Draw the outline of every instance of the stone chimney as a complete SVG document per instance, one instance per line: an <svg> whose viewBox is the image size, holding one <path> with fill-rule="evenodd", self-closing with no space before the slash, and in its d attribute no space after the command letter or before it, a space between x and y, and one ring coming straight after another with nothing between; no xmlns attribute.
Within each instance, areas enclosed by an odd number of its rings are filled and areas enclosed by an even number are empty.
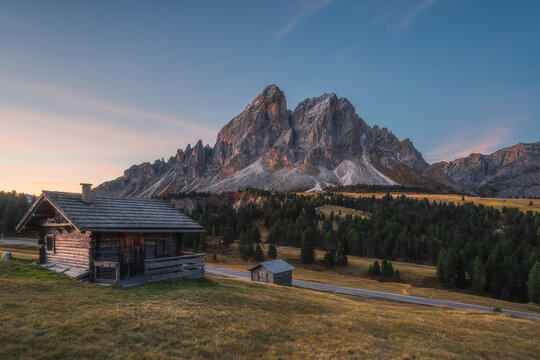
<svg viewBox="0 0 540 360"><path fill-rule="evenodd" d="M82 183L80 184L82 187L82 201L86 203L91 203L91 188L92 184L86 183Z"/></svg>

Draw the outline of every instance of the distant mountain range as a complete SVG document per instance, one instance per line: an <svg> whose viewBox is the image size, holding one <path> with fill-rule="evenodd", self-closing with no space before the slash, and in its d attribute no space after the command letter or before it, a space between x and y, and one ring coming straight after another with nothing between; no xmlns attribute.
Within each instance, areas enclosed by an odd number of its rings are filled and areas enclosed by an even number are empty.
<svg viewBox="0 0 540 360"><path fill-rule="evenodd" d="M518 145L498 151L490 155L471 154L468 158L428 165L409 139L401 141L386 128L371 127L356 114L354 106L345 98L339 98L334 94L324 94L319 97L304 100L292 111L288 110L284 93L275 85L269 85L242 112L222 128L213 147L197 142L193 148L189 145L168 160L134 165L125 171L123 176L99 185L94 191L110 194L149 197L192 191L220 192L240 190L249 187L273 190L321 190L329 186L363 184L416 186L442 191L452 190L492 196L540 196L540 142Z"/></svg>
<svg viewBox="0 0 540 360"><path fill-rule="evenodd" d="M519 143L513 146L501 149L489 155L485 155L474 153L464 158L460 158L450 162L442 162L434 163L432 167L437 168L453 180L465 186L470 192L486 196L505 197L523 196L528 197L540 197L540 141L532 143Z"/></svg>

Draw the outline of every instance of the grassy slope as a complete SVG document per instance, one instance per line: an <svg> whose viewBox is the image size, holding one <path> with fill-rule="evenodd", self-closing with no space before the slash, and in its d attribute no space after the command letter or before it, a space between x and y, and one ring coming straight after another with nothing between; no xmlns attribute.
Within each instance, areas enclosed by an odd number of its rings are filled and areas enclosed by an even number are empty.
<svg viewBox="0 0 540 360"><path fill-rule="evenodd" d="M321 263L308 265L299 264L299 248L278 248L278 256L293 264L297 267L293 274L295 279L356 288L402 294L442 300L453 301L520 311L540 313L540 305L532 303L515 303L476 295L469 293L442 289L435 279L436 271L435 267L399 262L393 262L393 266L400 271L402 281L398 283L390 281L382 283L376 278L367 277L367 270L374 260L352 256L349 256L349 265L345 267L336 267L330 270L326 269ZM214 262L211 256L207 256L207 264L237 270L246 271L246 269L255 264L255 260L244 261L235 247L218 249L215 245L217 239L212 239L208 242L211 247L208 252L210 254L214 252L218 252L218 261ZM18 258L36 261L37 257L36 246L30 245L4 244L0 242L0 253L9 250ZM316 250L316 259L322 259L324 253ZM267 245L263 244L263 249L266 254Z"/></svg>
<svg viewBox="0 0 540 360"><path fill-rule="evenodd" d="M401 262L392 262L394 268L399 270L402 282L396 283L391 281L380 283L378 277L370 278L367 274L368 268L375 260L352 256L348 257L349 265L345 267L335 267L331 270L325 269L321 263L307 265L299 263L300 249L291 247L287 248L278 247L278 256L293 264L296 268L293 275L295 279L356 288L402 294L442 300L453 301L493 307L497 306L502 308L520 311L540 313L540 305L532 303L518 303L500 300L482 296L477 296L469 292L445 290L436 281L436 268L434 267ZM216 242L213 238L209 243L211 247L207 253L217 252L218 256L218 262L213 261L211 256L207 257L207 264L237 270L245 271L256 262L252 259L248 261L243 260L233 245L228 249L224 248L220 249L211 245ZM322 259L324 254L322 251L316 251L316 259ZM266 255L267 245L263 244L263 249Z"/></svg>
<svg viewBox="0 0 540 360"><path fill-rule="evenodd" d="M362 218L364 218L370 215L369 213L354 209L352 209L340 206L332 205L328 205L319 208L320 212L324 214L326 218L327 217L330 216L333 211L334 215L335 216L339 216L341 211L341 216L344 217L349 214L352 216L358 216Z"/></svg>
<svg viewBox="0 0 540 360"><path fill-rule="evenodd" d="M475 204L481 204L487 206L491 206L500 209L504 207L511 208L517 208L522 211L525 212L530 210L534 212L540 212L540 199L532 199L533 205L529 205L531 200L531 199L492 198L477 197L465 196L465 202L472 202ZM441 202L453 202L456 204L463 204L462 197L461 195L449 194L423 194L401 193L392 193L393 196L399 196L404 195L408 197L419 199L427 198L430 202L434 201ZM382 197L387 193L342 193L345 195L356 197L370 197L374 195L378 198Z"/></svg>
<svg viewBox="0 0 540 360"><path fill-rule="evenodd" d="M540 321L501 314L458 311L344 296L209 277L203 280L153 283L140 288L125 290L85 283L28 264L28 260L0 261L0 358L160 358L341 358L508 358L523 359L536 357L540 351Z"/></svg>

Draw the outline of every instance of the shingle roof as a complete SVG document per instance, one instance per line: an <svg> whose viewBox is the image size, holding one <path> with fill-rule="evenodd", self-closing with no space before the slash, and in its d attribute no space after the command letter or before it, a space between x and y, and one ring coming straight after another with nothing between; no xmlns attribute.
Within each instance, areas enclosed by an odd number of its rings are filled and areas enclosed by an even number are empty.
<svg viewBox="0 0 540 360"><path fill-rule="evenodd" d="M162 199L146 198L115 197L92 193L92 203L83 203L81 194L49 191L44 191L39 200L47 200L70 222L80 231L134 231L138 230L145 231L153 230L168 231L188 231L203 232L204 228L172 205ZM22 226L26 220L33 207L18 226Z"/></svg>
<svg viewBox="0 0 540 360"><path fill-rule="evenodd" d="M288 271L293 270L296 268L293 266L281 259L275 259L277 260L273 260L262 262L253 267L249 269L250 271L260 266L264 267L269 271L274 274L276 274Z"/></svg>

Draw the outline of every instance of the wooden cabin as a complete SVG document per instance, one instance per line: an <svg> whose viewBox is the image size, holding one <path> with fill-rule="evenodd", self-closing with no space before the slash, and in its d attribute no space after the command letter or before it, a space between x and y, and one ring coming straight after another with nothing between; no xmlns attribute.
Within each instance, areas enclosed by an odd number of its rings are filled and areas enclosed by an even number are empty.
<svg viewBox="0 0 540 360"><path fill-rule="evenodd" d="M292 285L292 271L296 268L281 259L274 260L262 262L253 267L248 270L251 271L251 280L261 282L270 283L279 285L290 286Z"/></svg>
<svg viewBox="0 0 540 360"><path fill-rule="evenodd" d="M205 254L184 253L184 238L187 234L206 232L203 227L170 204L162 199L115 197L92 193L90 184L83 184L83 190L81 194L61 192L44 191L21 220L16 231L31 230L37 234L39 247L39 262L49 269L66 274L74 278L86 278L91 281L103 283L116 283L124 286L139 285L145 282L169 279L191 278L204 277Z"/></svg>

